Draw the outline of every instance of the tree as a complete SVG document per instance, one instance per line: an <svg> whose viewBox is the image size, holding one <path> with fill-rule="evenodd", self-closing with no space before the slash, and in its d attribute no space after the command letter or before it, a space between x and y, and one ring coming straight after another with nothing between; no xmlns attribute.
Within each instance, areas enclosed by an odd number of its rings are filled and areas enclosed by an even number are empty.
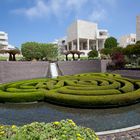
<svg viewBox="0 0 140 140"><path fill-rule="evenodd" d="M110 55L112 51L110 48L105 48L101 49L101 54Z"/></svg>
<svg viewBox="0 0 140 140"><path fill-rule="evenodd" d="M117 39L113 37L110 37L106 39L104 44L104 48L112 48L117 47L118 43L117 44Z"/></svg>
<svg viewBox="0 0 140 140"><path fill-rule="evenodd" d="M136 43L136 44L140 44L140 40L139 39Z"/></svg>
<svg viewBox="0 0 140 140"><path fill-rule="evenodd" d="M57 46L53 44L40 44L41 46L42 55L45 60L53 61L57 60L58 54L58 46Z"/></svg>
<svg viewBox="0 0 140 140"><path fill-rule="evenodd" d="M32 59L41 60L51 60L49 61L57 60L58 52L58 47L56 45L52 44L41 43L33 42L27 42L23 44L22 43L21 52L22 50L22 55L24 56L26 60L34 60Z"/></svg>
<svg viewBox="0 0 140 140"><path fill-rule="evenodd" d="M116 48L112 48L111 51L112 54L116 52L121 53L123 53L123 48L121 47L114 47Z"/></svg>
<svg viewBox="0 0 140 140"><path fill-rule="evenodd" d="M98 51L94 50L90 51L88 54L88 58L93 58L98 57Z"/></svg>
<svg viewBox="0 0 140 140"><path fill-rule="evenodd" d="M39 43L35 42L27 42L21 45L21 50L22 54L25 58L27 60L33 60L34 59L39 60L41 57L42 56L41 52L40 48L41 49L39 45Z"/></svg>
<svg viewBox="0 0 140 140"><path fill-rule="evenodd" d="M116 68L123 68L125 64L125 59L123 53L119 52L114 52L111 56L112 61L115 65Z"/></svg>

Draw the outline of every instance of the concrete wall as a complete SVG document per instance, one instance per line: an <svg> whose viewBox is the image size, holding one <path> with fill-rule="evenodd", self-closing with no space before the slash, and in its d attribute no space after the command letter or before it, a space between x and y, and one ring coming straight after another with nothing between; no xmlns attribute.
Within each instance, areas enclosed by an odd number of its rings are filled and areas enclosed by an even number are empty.
<svg viewBox="0 0 140 140"><path fill-rule="evenodd" d="M40 78L47 77L48 72L49 64L48 62L11 62L1 61L0 64L0 83L2 83L14 81L27 79ZM63 75L67 75L84 73L89 72L106 72L106 63L109 61L104 60L100 61L100 60L87 60L83 61L59 61L58 64L59 72Z"/></svg>
<svg viewBox="0 0 140 140"><path fill-rule="evenodd" d="M77 39L78 34L77 31L77 22L75 22L71 24L67 31L67 42L69 42L73 40Z"/></svg>
<svg viewBox="0 0 140 140"><path fill-rule="evenodd" d="M96 23L94 23L90 22L79 20L77 22L78 33L78 37L80 38L91 39L96 39L96 35L97 29L98 28Z"/></svg>
<svg viewBox="0 0 140 140"><path fill-rule="evenodd" d="M103 60L104 61L96 60L91 60L87 61L86 60L82 61L66 61L68 62L62 61L58 62L58 65L63 75L67 75L76 74L90 72L106 72L106 63L109 61Z"/></svg>
<svg viewBox="0 0 140 140"><path fill-rule="evenodd" d="M1 62L0 63L0 83L2 83L14 81L26 79L38 78L45 77L47 76L48 66L49 63L47 62L9 62L3 61Z"/></svg>

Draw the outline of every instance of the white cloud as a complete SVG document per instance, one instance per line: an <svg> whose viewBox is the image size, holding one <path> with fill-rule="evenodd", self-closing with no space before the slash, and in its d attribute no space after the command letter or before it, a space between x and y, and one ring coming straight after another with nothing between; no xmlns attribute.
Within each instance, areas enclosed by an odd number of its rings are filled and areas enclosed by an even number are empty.
<svg viewBox="0 0 140 140"><path fill-rule="evenodd" d="M106 18L107 14L105 10L103 9L99 9L97 10L93 10L92 12L88 17L88 18L90 21L94 21L99 22L97 21L104 20Z"/></svg>
<svg viewBox="0 0 140 140"><path fill-rule="evenodd" d="M116 0L36 0L34 5L31 7L27 8L23 8L14 10L14 13L19 14L23 14L29 18L33 19L34 18L45 18L50 16L54 16L59 19L60 17L60 19L65 16L65 17L72 13L74 14L73 16L80 18L81 14L83 17L83 15L88 19L94 21L98 21L106 18L107 14L107 10L105 5L110 5L108 6L113 7L115 4L116 6Z"/></svg>
<svg viewBox="0 0 140 140"><path fill-rule="evenodd" d="M43 0L37 0L36 4L35 5L35 6L28 8L24 8L13 10L14 13L19 14L23 14L29 18L39 17L43 17L44 15L48 15L49 13L49 9L46 4L45 4Z"/></svg>

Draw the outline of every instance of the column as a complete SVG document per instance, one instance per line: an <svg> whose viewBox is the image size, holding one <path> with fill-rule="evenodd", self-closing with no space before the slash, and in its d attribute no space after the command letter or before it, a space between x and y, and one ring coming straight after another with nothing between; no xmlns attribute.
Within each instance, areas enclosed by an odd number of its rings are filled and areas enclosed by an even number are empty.
<svg viewBox="0 0 140 140"><path fill-rule="evenodd" d="M69 41L67 44L67 52L69 49Z"/></svg>
<svg viewBox="0 0 140 140"><path fill-rule="evenodd" d="M77 38L77 51L79 51L79 38Z"/></svg>
<svg viewBox="0 0 140 140"><path fill-rule="evenodd" d="M89 39L87 39L87 50L89 50Z"/></svg>
<svg viewBox="0 0 140 140"><path fill-rule="evenodd" d="M71 50L75 49L74 48L74 44L73 41L71 42L72 46Z"/></svg>
<svg viewBox="0 0 140 140"><path fill-rule="evenodd" d="M98 38L96 41L96 49L98 52Z"/></svg>

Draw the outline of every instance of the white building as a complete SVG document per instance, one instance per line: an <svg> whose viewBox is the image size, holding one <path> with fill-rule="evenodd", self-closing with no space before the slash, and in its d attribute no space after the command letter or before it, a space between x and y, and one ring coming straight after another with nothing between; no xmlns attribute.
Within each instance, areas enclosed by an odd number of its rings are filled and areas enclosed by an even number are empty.
<svg viewBox="0 0 140 140"><path fill-rule="evenodd" d="M106 30L98 29L98 25L95 23L90 22L81 20L77 20L77 21L71 24L67 31L67 37L64 38L59 41L60 42L62 42L58 44L63 44L63 49L67 51L70 50L77 50L85 53L86 56L88 52L94 49L98 50L97 51L102 49L103 47L104 49L104 43L106 39L107 37L108 39L108 31Z"/></svg>
<svg viewBox="0 0 140 140"><path fill-rule="evenodd" d="M0 48L8 48L8 34L4 32L0 31Z"/></svg>
<svg viewBox="0 0 140 140"><path fill-rule="evenodd" d="M140 15L136 17L136 41L139 41L140 39Z"/></svg>
<svg viewBox="0 0 140 140"><path fill-rule="evenodd" d="M123 48L127 46L128 45L137 43L136 42L136 34L130 33L132 34L125 35L120 37L119 42L119 46L123 47Z"/></svg>

